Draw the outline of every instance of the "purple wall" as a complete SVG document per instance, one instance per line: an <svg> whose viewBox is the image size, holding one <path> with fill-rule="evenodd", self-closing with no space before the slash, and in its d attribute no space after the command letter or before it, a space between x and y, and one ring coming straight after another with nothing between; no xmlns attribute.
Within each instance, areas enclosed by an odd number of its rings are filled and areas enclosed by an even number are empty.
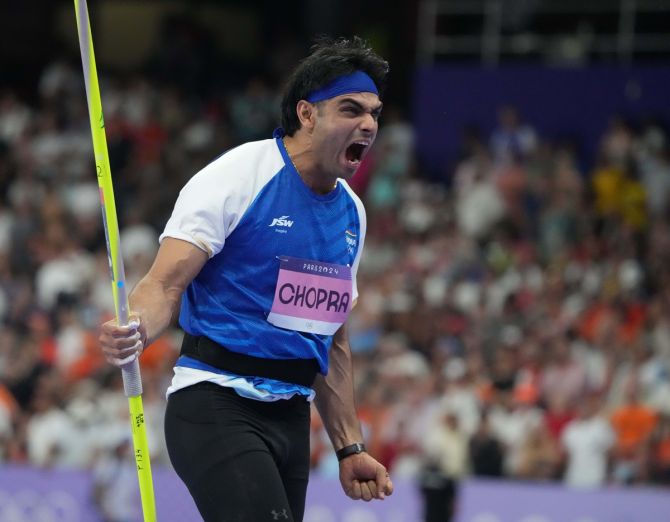
<svg viewBox="0 0 670 522"><path fill-rule="evenodd" d="M461 487L458 513L455 522L668 522L670 518L670 495L666 491L646 489L611 489L589 492L572 491L557 485L526 484L511 482L467 481ZM83 471L74 472L39 470L17 467L4 467L0 472L0 522L101 522L98 513L91 500L91 475ZM369 503L352 501L345 496L338 481L311 477L304 522L419 522L421 518L421 498L413 484L395 480L396 493L382 502L374 501ZM186 489L171 470L156 467L153 471L158 522L180 522L201 520ZM138 506L136 520L142 519Z"/></svg>
<svg viewBox="0 0 670 522"><path fill-rule="evenodd" d="M463 484L460 493L460 507L455 522L670 522L670 494L666 491L637 488L621 489L615 488L587 492L566 489L558 485L527 484L508 482L469 481Z"/></svg>
<svg viewBox="0 0 670 522"><path fill-rule="evenodd" d="M478 126L487 140L496 123L496 109L505 104L517 105L524 119L538 130L541 137L553 139L571 136L584 145L580 158L590 166L594 156L595 147L611 116L618 113L635 120L654 115L670 123L670 66L660 66L612 67L597 67L578 69L514 66L487 69L471 66L439 66L417 70L415 80L413 116L418 135L418 154L424 165L433 173L443 172L457 160L464 125Z"/></svg>
<svg viewBox="0 0 670 522"><path fill-rule="evenodd" d="M0 469L0 522L102 522L99 513L92 500L92 479L90 473L83 471L53 471L11 466ZM420 518L420 501L412 484L396 484L396 493L382 502L356 502L346 497L341 488L339 482L312 477L308 489L305 522L417 522ZM158 522L188 522L201 520L193 502L185 487L171 470L158 467L152 469ZM138 489L135 505L136 520L142 520Z"/></svg>
<svg viewBox="0 0 670 522"><path fill-rule="evenodd" d="M360 501L354 501L345 496L338 481L311 477L308 490L304 522L417 522L421 520L421 500L415 486L409 483L394 480L394 494L383 501L372 501L368 503Z"/></svg>
<svg viewBox="0 0 670 522"><path fill-rule="evenodd" d="M100 520L95 509L90 500L89 489L90 480L87 474L76 471L72 472L40 470L16 467L3 467L0 471L0 521L30 522L46 520L56 522L96 522Z"/></svg>

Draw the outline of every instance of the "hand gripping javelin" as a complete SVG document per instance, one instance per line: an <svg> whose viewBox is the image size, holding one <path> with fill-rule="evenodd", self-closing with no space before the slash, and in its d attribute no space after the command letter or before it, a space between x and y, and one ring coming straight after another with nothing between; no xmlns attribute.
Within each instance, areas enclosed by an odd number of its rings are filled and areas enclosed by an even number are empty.
<svg viewBox="0 0 670 522"><path fill-rule="evenodd" d="M91 31L86 0L74 0L81 56L84 74L89 115L107 246L116 316L119 325L128 325L129 309L123 262L120 249L119 232L104 124L101 100ZM142 401L142 385L138 358L121 368L125 394L128 397L135 457L138 475L142 506L145 522L156 522L156 516L153 485Z"/></svg>

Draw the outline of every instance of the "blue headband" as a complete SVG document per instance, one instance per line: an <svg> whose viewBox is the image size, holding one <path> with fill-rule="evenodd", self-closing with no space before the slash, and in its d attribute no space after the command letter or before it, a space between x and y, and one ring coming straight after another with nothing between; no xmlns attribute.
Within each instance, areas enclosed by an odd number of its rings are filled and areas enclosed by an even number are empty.
<svg viewBox="0 0 670 522"><path fill-rule="evenodd" d="M349 75L339 77L329 84L309 94L306 100L311 103L315 103L338 96L349 93L360 92L370 92L378 95L378 90L373 80L365 73L361 71L357 71Z"/></svg>

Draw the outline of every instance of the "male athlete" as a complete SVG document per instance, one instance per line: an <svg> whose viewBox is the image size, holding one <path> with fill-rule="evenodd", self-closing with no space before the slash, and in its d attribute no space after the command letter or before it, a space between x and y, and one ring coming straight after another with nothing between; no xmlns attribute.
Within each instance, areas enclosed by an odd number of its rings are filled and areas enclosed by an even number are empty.
<svg viewBox="0 0 670 522"><path fill-rule="evenodd" d="M376 137L382 104L380 98L389 66L359 38L321 41L298 66L287 83L282 101L282 126L271 139L247 143L225 153L194 176L182 190L161 238L161 245L153 266L130 295L131 325L119 328L114 321L103 324L100 341L108 361L118 366L131 362L167 328L181 300L179 321L186 334L168 394L165 430L170 459L206 521L302 521L309 470L309 401L314 399L340 462L340 478L343 489L352 499L382 499L394 491L386 469L366 452L353 400L352 363L345 322L357 298L356 276L366 231L366 219L362 203L347 185Z"/></svg>

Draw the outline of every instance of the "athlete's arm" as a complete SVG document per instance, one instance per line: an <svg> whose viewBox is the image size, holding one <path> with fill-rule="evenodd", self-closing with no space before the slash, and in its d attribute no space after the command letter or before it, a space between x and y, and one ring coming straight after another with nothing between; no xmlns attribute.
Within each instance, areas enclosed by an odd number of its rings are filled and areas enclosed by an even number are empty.
<svg viewBox="0 0 670 522"><path fill-rule="evenodd" d="M169 325L180 301L182 293L200 271L208 259L208 254L197 246L182 240L167 237L162 242L153 264L149 271L140 281L129 296L131 319L129 326L118 326L115 319L102 325L99 340L107 361L118 366L131 361L147 346L157 339Z"/></svg>
<svg viewBox="0 0 670 522"><path fill-rule="evenodd" d="M329 354L328 376L318 374L314 384L316 394L315 403L327 429L331 442L336 450L348 445L358 442L362 442L362 434L360 424L355 411L353 380L353 368L345 323L334 335Z"/></svg>
<svg viewBox="0 0 670 522"><path fill-rule="evenodd" d="M315 403L334 448L338 450L346 446L363 441L360 423L356 414L354 399L353 370L350 346L348 340L346 325L342 325L334 335L329 357L328 376L318 375L314 384L316 394ZM363 452L346 457L340 461L340 480L343 488L347 495L355 499L362 499L368 501L374 498L382 499L393 492L392 483L384 467L367 453Z"/></svg>

